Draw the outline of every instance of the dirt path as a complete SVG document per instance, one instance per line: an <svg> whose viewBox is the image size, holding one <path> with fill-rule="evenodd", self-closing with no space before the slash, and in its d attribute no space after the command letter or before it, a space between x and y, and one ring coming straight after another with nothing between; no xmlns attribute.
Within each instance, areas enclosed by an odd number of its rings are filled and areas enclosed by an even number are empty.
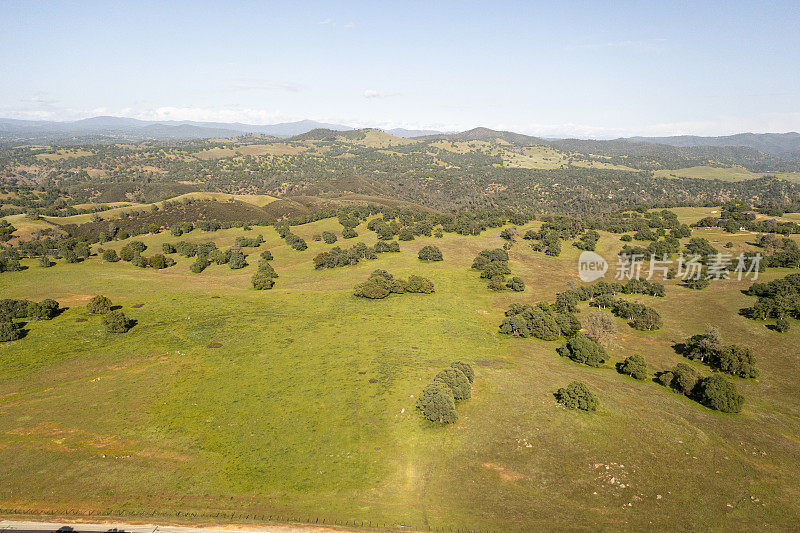
<svg viewBox="0 0 800 533"><path fill-rule="evenodd" d="M253 527L237 525L220 525L212 527L191 527L148 524L133 524L118 522L85 523L81 522L46 522L24 521L0 521L0 533L17 531L29 533L52 532L56 531L81 533L85 532L96 533L112 531L130 533L305 533L346 532L351 530L327 527L320 527L304 526L300 527L290 526L269 526Z"/></svg>

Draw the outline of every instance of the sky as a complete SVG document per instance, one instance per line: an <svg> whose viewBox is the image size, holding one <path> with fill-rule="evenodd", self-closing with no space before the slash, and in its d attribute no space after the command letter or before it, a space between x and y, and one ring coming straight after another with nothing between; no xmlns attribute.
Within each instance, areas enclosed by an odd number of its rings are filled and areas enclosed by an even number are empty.
<svg viewBox="0 0 800 533"><path fill-rule="evenodd" d="M189 120L267 124L308 119L360 127L460 130L481 126L538 135L606 138L635 135L722 135L735 133L800 131L800 1L547 2L390 1L348 2L220 2L18 1L0 0L0 118L72 120L104 114L151 120Z"/></svg>

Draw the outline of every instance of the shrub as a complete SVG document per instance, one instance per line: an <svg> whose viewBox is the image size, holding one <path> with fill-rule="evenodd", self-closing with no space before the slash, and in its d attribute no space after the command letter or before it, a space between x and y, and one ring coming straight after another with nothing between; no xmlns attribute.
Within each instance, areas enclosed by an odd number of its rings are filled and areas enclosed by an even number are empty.
<svg viewBox="0 0 800 533"><path fill-rule="evenodd" d="M393 252L400 252L399 242L395 241L378 241L374 246L374 250L376 253Z"/></svg>
<svg viewBox="0 0 800 533"><path fill-rule="evenodd" d="M134 240L129 242L126 246L128 247L135 252L141 253L145 251L147 247L142 241L138 241Z"/></svg>
<svg viewBox="0 0 800 533"><path fill-rule="evenodd" d="M684 355L691 360L699 360L707 363L717 355L723 349L722 337L718 329L712 326L707 326L704 333L695 335L686 340L685 344Z"/></svg>
<svg viewBox="0 0 800 533"><path fill-rule="evenodd" d="M377 258L375 251L362 242L358 242L349 249L342 249L340 246L336 246L327 251L322 252L313 258L313 262L316 269L341 267L358 264L361 259L373 260Z"/></svg>
<svg viewBox="0 0 800 533"><path fill-rule="evenodd" d="M645 359L640 355L636 354L626 358L623 362L618 365L618 370L620 373L628 375L638 380L645 380L647 377L647 365Z"/></svg>
<svg viewBox="0 0 800 533"><path fill-rule="evenodd" d="M230 259L232 251L229 249L225 251L219 250L215 250L211 251L208 255L208 259L212 262L219 265L227 264Z"/></svg>
<svg viewBox="0 0 800 533"><path fill-rule="evenodd" d="M112 304L111 300L105 296L101 295L96 295L91 299L87 305L87 312L94 314L103 314L107 313L111 310Z"/></svg>
<svg viewBox="0 0 800 533"><path fill-rule="evenodd" d="M4 299L0 301L0 320L5 317L9 320L16 318L24 318L28 316L28 312L31 302L27 300Z"/></svg>
<svg viewBox="0 0 800 533"><path fill-rule="evenodd" d="M674 380L674 374L670 371L665 371L658 374L655 380L662 385L670 388L673 378Z"/></svg>
<svg viewBox="0 0 800 533"><path fill-rule="evenodd" d="M166 242L162 244L162 252L165 254L171 254L176 252L176 247L171 244Z"/></svg>
<svg viewBox="0 0 800 533"><path fill-rule="evenodd" d="M402 241L409 241L414 240L414 235L413 231L409 228L405 228L401 229L398 235L398 239Z"/></svg>
<svg viewBox="0 0 800 533"><path fill-rule="evenodd" d="M434 293L434 284L428 279L420 276L410 275L407 282L406 291L412 293L423 293L427 294Z"/></svg>
<svg viewBox="0 0 800 533"><path fill-rule="evenodd" d="M579 381L575 381L570 383L567 387L558 389L555 395L558 402L571 409L578 409L586 411L596 411L598 404L597 397L589 390L585 384Z"/></svg>
<svg viewBox="0 0 800 533"><path fill-rule="evenodd" d="M750 348L733 344L724 347L717 355L717 359L710 362L710 365L724 372L744 378L757 378L759 373L755 366L756 360Z"/></svg>
<svg viewBox="0 0 800 533"><path fill-rule="evenodd" d="M270 250L265 250L261 252L260 257L266 261L270 261L274 259L272 254Z"/></svg>
<svg viewBox="0 0 800 533"><path fill-rule="evenodd" d="M113 310L115 311L110 311L104 314L102 318L102 322L108 332L115 333L123 333L128 331L132 326L131 321L127 319L123 312L119 310Z"/></svg>
<svg viewBox="0 0 800 533"><path fill-rule="evenodd" d="M654 309L649 307L643 306L644 308L633 316L631 322L631 326L637 330L648 331L659 329L662 325L662 320L660 314Z"/></svg>
<svg viewBox="0 0 800 533"><path fill-rule="evenodd" d="M251 280L253 285L254 289L259 290L266 290L271 289L274 285L274 281L272 277L268 274L262 271L257 271L253 276Z"/></svg>
<svg viewBox="0 0 800 533"><path fill-rule="evenodd" d="M342 232L342 236L345 240L346 239L354 238L358 236L358 234L353 228L349 227L345 227L343 231Z"/></svg>
<svg viewBox="0 0 800 533"><path fill-rule="evenodd" d="M373 280L370 279L355 286L354 291L354 295L360 297L372 299L381 299L386 297L390 294L390 290L386 287L380 285Z"/></svg>
<svg viewBox="0 0 800 533"><path fill-rule="evenodd" d="M258 266L258 272L263 274L268 277L273 278L278 278L279 276L277 272L274 269L268 261L260 260Z"/></svg>
<svg viewBox="0 0 800 533"><path fill-rule="evenodd" d="M474 380L474 371L470 365L461 361L456 361L451 363L451 367L461 371L467 378L471 384Z"/></svg>
<svg viewBox="0 0 800 533"><path fill-rule="evenodd" d="M507 287L513 291L520 292L525 291L525 284L523 279L519 277L515 276L510 279L506 284Z"/></svg>
<svg viewBox="0 0 800 533"><path fill-rule="evenodd" d="M573 290L568 290L557 294L555 301L553 305L553 309L558 312L573 313L577 312L577 305L580 300L578 293Z"/></svg>
<svg viewBox="0 0 800 533"><path fill-rule="evenodd" d="M434 382L439 381L445 383L452 391L454 399L459 400L465 400L470 398L471 394L471 387L470 382L466 375L458 369L454 368L448 368L439 372L434 379Z"/></svg>
<svg viewBox="0 0 800 533"><path fill-rule="evenodd" d="M145 268L150 265L148 259L141 255L137 253L131 261L131 264L137 267L141 268Z"/></svg>
<svg viewBox="0 0 800 533"><path fill-rule="evenodd" d="M196 260L192 264L190 267L190 271L197 274L201 273L204 270L211 264L207 257L203 255L204 256L197 256Z"/></svg>
<svg viewBox="0 0 800 533"><path fill-rule="evenodd" d="M321 236L323 241L327 244L331 244L335 243L338 239L336 235L333 233L328 231L324 231Z"/></svg>
<svg viewBox="0 0 800 533"><path fill-rule="evenodd" d="M292 248L298 251L305 251L308 247L306 241L300 237L294 234L288 233L284 239Z"/></svg>
<svg viewBox="0 0 800 533"><path fill-rule="evenodd" d="M531 332L528 326L528 322L522 315L515 315L513 316L509 316L504 319L500 326L500 333L526 338L530 336Z"/></svg>
<svg viewBox="0 0 800 533"><path fill-rule="evenodd" d="M230 269L240 269L249 266L244 255L242 252L232 252L228 261L228 265Z"/></svg>
<svg viewBox="0 0 800 533"><path fill-rule="evenodd" d="M253 238L244 236L240 236L236 237L235 242L236 246L240 248L247 247L259 247L264 241L263 236L260 234Z"/></svg>
<svg viewBox="0 0 800 533"><path fill-rule="evenodd" d="M163 269L168 267L167 262L165 256L161 254L155 254L148 260L149 266L150 266L156 269Z"/></svg>
<svg viewBox="0 0 800 533"><path fill-rule="evenodd" d="M52 267L55 263L52 261L50 259L47 255L42 255L39 261L39 265L44 268L47 268Z"/></svg>
<svg viewBox="0 0 800 533"><path fill-rule="evenodd" d="M66 263L77 263L81 260L80 259L74 250L66 250L63 254L64 259Z"/></svg>
<svg viewBox="0 0 800 533"><path fill-rule="evenodd" d="M558 339L562 334L561 328L556 320L551 313L546 312L538 307L532 309L527 313L523 314L528 320L528 327L533 336L540 339L550 341Z"/></svg>
<svg viewBox="0 0 800 533"><path fill-rule="evenodd" d="M607 346L617 334L616 323L612 315L607 311L600 309L594 309L589 314L585 322L588 337L599 343Z"/></svg>
<svg viewBox="0 0 800 533"><path fill-rule="evenodd" d="M109 262L116 262L120 259L117 253L114 249L107 249L103 251L103 253L102 257L104 261Z"/></svg>
<svg viewBox="0 0 800 533"><path fill-rule="evenodd" d="M552 313L553 318L561 330L561 334L566 337L570 337L582 329L581 323L575 315L568 313Z"/></svg>
<svg viewBox="0 0 800 533"><path fill-rule="evenodd" d="M119 255L122 260L128 262L132 260L137 254L132 248L127 245L120 249Z"/></svg>
<svg viewBox="0 0 800 533"><path fill-rule="evenodd" d="M442 261L443 257L441 252L438 247L430 245L426 245L420 250L418 254L418 259L426 261Z"/></svg>
<svg viewBox="0 0 800 533"><path fill-rule="evenodd" d="M495 291L502 291L506 289L505 281L504 276L498 275L491 278L488 284L488 289Z"/></svg>
<svg viewBox="0 0 800 533"><path fill-rule="evenodd" d="M692 367L684 363L678 363L672 372L673 376L670 386L686 395L691 395L698 382L700 376Z"/></svg>
<svg viewBox="0 0 800 533"><path fill-rule="evenodd" d="M558 349L558 354L569 358L576 362L590 366L597 367L604 363L607 357L605 349L599 344L591 339L581 332L577 332L570 338L565 345Z"/></svg>
<svg viewBox="0 0 800 533"><path fill-rule="evenodd" d="M57 313L60 307L58 302L52 299L46 299L38 304L37 314L35 316L36 318L48 320L54 317Z"/></svg>
<svg viewBox="0 0 800 533"><path fill-rule="evenodd" d="M22 337L22 332L16 323L9 319L5 320L0 319L0 342L7 342L17 340Z"/></svg>
<svg viewBox="0 0 800 533"><path fill-rule="evenodd" d="M712 374L711 376L701 379L697 386L697 398L699 402L713 409L730 413L736 413L740 412L744 400L743 396L739 394L734 384L719 374Z"/></svg>
<svg viewBox="0 0 800 533"><path fill-rule="evenodd" d="M790 329L790 324L788 320L784 318L779 318L776 322L775 327L775 331L782 333L788 332Z"/></svg>
<svg viewBox="0 0 800 533"><path fill-rule="evenodd" d="M440 381L429 384L425 387L419 397L416 406L428 420L443 423L455 423L458 417L455 408L455 402L451 388Z"/></svg>

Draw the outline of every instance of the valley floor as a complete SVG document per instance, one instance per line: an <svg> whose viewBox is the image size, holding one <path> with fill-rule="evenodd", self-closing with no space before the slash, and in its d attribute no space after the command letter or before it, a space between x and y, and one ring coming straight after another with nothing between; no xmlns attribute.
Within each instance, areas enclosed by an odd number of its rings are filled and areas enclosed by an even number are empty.
<svg viewBox="0 0 800 533"><path fill-rule="evenodd" d="M513 302L553 301L555 294L577 283L577 250L566 245L560 258L545 257L520 240L511 250L511 270L528 284L525 293L492 293L470 264L478 251L503 245L497 228L474 238L454 235L401 242L401 253L387 253L358 265L321 271L313 268L312 257L331 246L312 241L312 234L343 229L334 218L292 228L310 244L304 253L289 249L272 228L234 229L205 234L198 230L179 239L166 234L143 236L150 253L160 252L162 242L215 240L220 247L232 246L236 236L263 234L266 240L242 271L214 265L199 275L189 272L190 259L177 257L177 265L159 272L92 257L83 263L42 268L31 259L25 271L0 274L2 297L58 300L67 310L53 320L28 323L25 338L0 346L0 516L116 517L130 521L184 523L317 523L397 529L524 531L547 529L787 530L800 528L800 352L800 325L781 335L738 313L755 300L741 293L751 282L722 281L703 291L690 291L668 280L666 298L636 297L662 314L665 326L656 332L637 332L620 320L611 362L600 368L584 367L556 355L561 342L511 338L497 333L505 309ZM750 346L758 356L759 380L734 379L746 402L741 415L714 412L649 380L642 383L616 373L613 364L634 353L643 354L654 373L683 361L671 347L708 325L718 326L726 342ZM446 428L424 421L414 409L416 396L438 371L457 359L470 363L477 371L471 399L458 405L459 420ZM353 297L352 287L380 267L402 278L416 273L434 280L436 294L402 294L371 302ZM108 295L138 325L123 335L106 334L97 316L86 315L85 304L95 293ZM585 382L600 397L600 409L594 414L567 411L555 402L552 393L575 379ZM279 278L271 291L254 291L250 284L259 251L272 249ZM718 247L731 240L735 251L749 249L752 236L698 230ZM416 259L419 248L434 243L444 252L444 262L426 264ZM597 251L610 257L622 247L618 236L603 233ZM339 240L338 245L373 244L376 236L362 225L357 239ZM775 269L761 276L767 281L790 273Z"/></svg>

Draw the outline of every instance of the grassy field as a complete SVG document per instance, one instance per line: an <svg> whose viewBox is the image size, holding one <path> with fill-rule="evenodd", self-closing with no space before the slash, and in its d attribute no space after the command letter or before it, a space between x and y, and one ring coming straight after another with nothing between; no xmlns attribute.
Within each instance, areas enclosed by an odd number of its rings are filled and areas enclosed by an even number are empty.
<svg viewBox="0 0 800 533"><path fill-rule="evenodd" d="M211 192L191 192L168 199L169 202L179 202L185 199L202 200L214 199L220 201L236 200L262 207L278 198L268 195L234 194ZM104 219L118 218L122 213L126 212L141 211L149 208L153 205L163 207L164 202L160 201L152 204L134 203L129 203L96 213ZM88 213L63 217L42 217L42 219L55 225L70 224L82 224L91 221L93 214Z"/></svg>
<svg viewBox="0 0 800 533"><path fill-rule="evenodd" d="M637 297L663 314L665 326L657 332L641 333L620 322L610 364L593 370L557 356L558 342L508 338L496 332L509 303L547 300L577 281L577 250L567 246L557 259L533 252L523 240L511 250L511 269L528 283L525 293L492 293L469 266L479 250L502 245L496 229L473 238L453 235L401 243L402 252L350 267L315 271L310 259L328 246L310 238L323 230L342 231L335 219L292 228L310 244L304 253L289 249L271 228L235 229L206 234L196 231L181 238L230 246L238 235L263 234L266 240L243 271L215 265L198 275L188 272L191 259L177 258L179 264L161 272L98 259L45 269L30 260L26 271L0 274L0 291L4 297L55 298L68 309L51 321L29 323L25 339L0 345L0 513L110 515L133 519L209 522L305 521L411 529L526 531L534 529L795 529L800 511L800 445L799 324L783 336L737 314L754 300L740 293L750 282L723 281L704 291L690 291L668 281L666 298ZM726 340L753 347L762 375L758 381L735 380L747 400L742 415L725 415L707 409L652 382L639 382L615 373L613 363L633 353L643 354L654 372L682 361L670 346L709 324L718 326ZM415 397L439 369L460 358L477 370L472 398L458 406L459 422L445 428L426 422L414 410ZM397 295L371 302L352 297L351 288L378 267L404 277L416 273L433 279L437 293ZM98 292L107 295L138 323L126 335L105 334L98 317L85 314L85 302ZM597 414L569 412L554 402L553 392L576 378L586 382L601 400ZM279 277L273 291L257 292L249 287L259 250L272 249ZM442 263L421 263L415 255L424 244L437 244L446 258ZM709 238L748 249L749 235L719 235L704 229ZM603 233L597 251L609 257L621 247L618 237ZM148 256L176 238L163 234L144 237ZM336 244L375 243L375 236L361 225L358 238ZM761 277L770 280L788 273L774 269ZM686 220L702 213L679 213Z"/></svg>
<svg viewBox="0 0 800 533"><path fill-rule="evenodd" d="M800 182L800 172L782 172L754 173L742 167L722 167L696 166L687 168L660 170L654 172L655 177L670 177L677 178L681 177L707 179L716 179L724 181L741 181L760 178L765 175L769 175L795 182Z"/></svg>

